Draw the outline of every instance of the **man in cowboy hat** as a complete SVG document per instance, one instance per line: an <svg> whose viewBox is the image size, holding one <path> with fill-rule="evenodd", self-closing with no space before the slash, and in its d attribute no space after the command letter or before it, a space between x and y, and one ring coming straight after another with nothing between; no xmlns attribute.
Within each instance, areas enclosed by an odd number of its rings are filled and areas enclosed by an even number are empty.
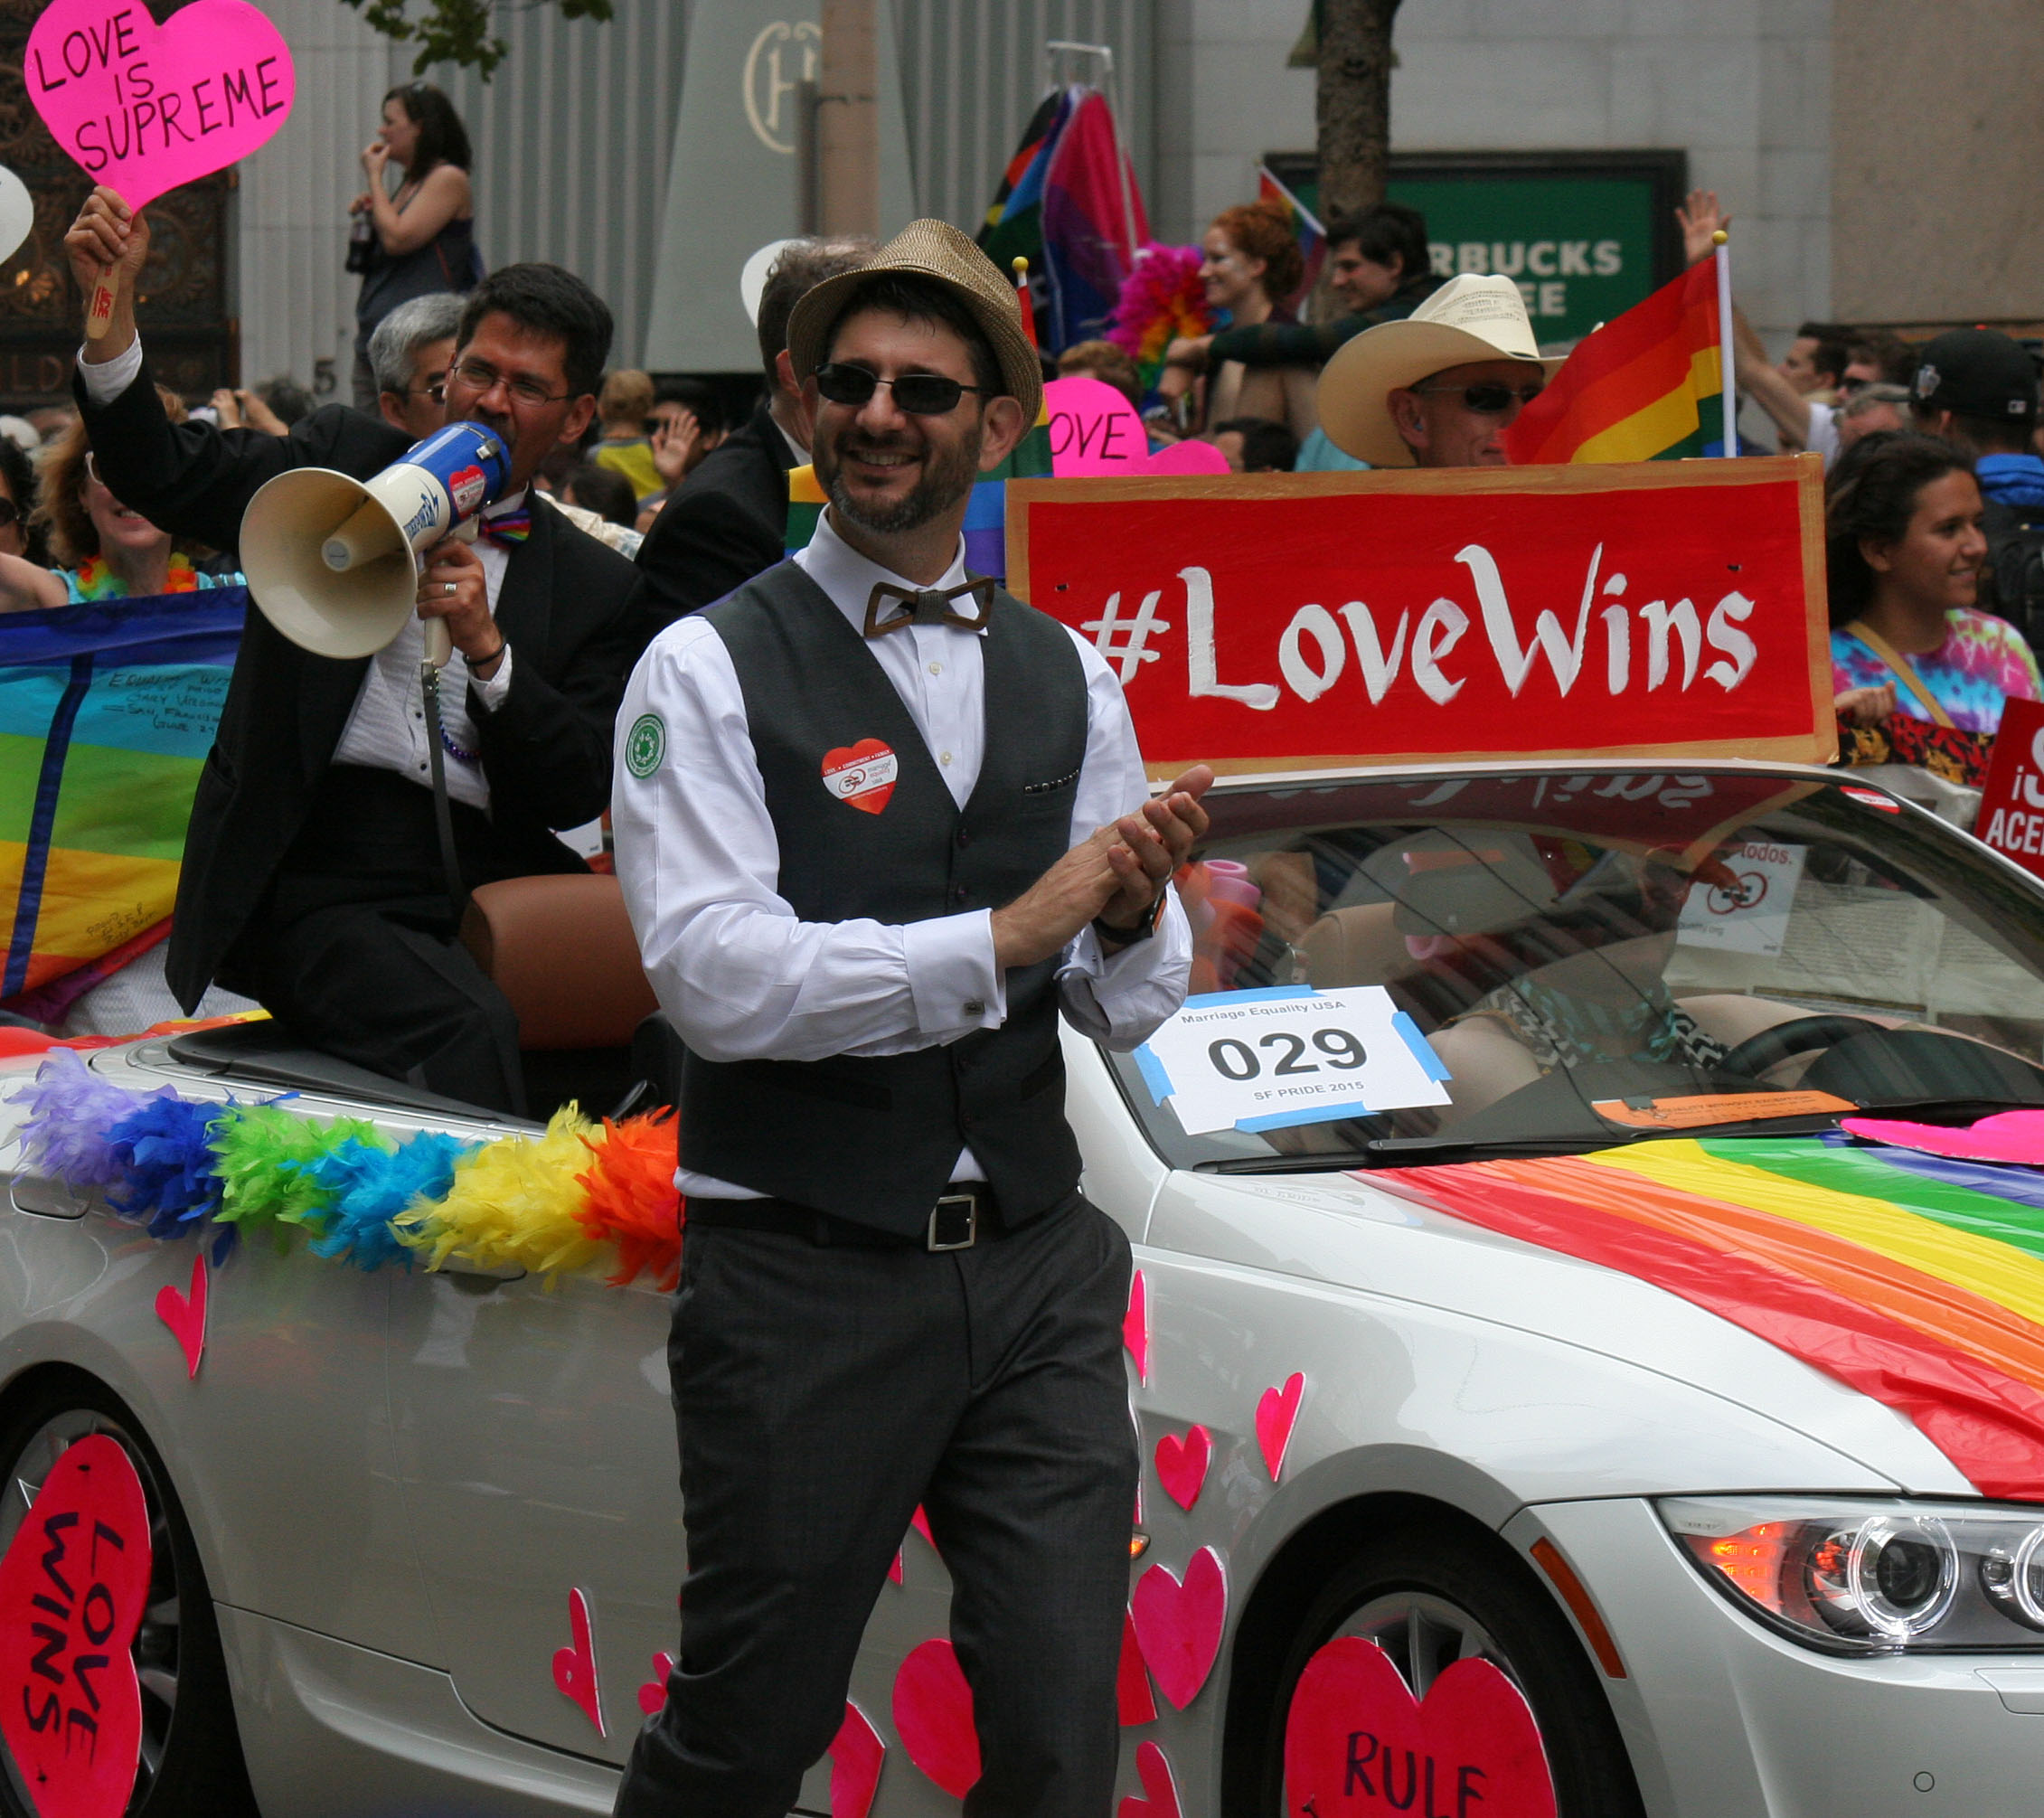
<svg viewBox="0 0 2044 1818"><path fill-rule="evenodd" d="M1507 277L1466 274L1455 278L1418 306L1408 319L1380 324L1344 344L1324 367L1316 396L1321 425L1335 446L1374 466L1457 467L1508 465L1502 434L1560 363L1540 357L1518 285Z"/></svg>
<svg viewBox="0 0 2044 1818"><path fill-rule="evenodd" d="M974 1699L983 1771L966 1810L1007 1818L1107 1818L1119 1747L1115 1691L1136 1476L1119 1338L1131 1274L1126 1237L1079 1194L1079 1152L1064 1118L1059 1020L1128 1050L1179 1006L1190 966L1190 933L1168 881L1205 827L1202 766L1153 803L1118 684L1092 645L962 568L964 515L975 480L1005 457L1040 411L1041 368L1003 275L956 229L921 221L855 268L808 289L789 318L787 349L810 415L815 473L831 503L809 547L658 636L633 675L618 721L617 868L650 978L685 1043L679 1156L689 1227L670 1347L688 1548L681 1644L664 1708L641 1732L617 1799L619 1818L781 1818L837 1731L862 1633L918 1503L952 1577L951 1635Z"/></svg>

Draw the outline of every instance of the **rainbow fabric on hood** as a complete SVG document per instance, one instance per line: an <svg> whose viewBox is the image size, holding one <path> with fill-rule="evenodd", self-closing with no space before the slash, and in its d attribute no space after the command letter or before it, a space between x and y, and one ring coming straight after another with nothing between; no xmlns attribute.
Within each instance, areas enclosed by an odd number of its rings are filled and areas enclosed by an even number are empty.
<svg viewBox="0 0 2044 1818"><path fill-rule="evenodd" d="M1713 1313L1909 1418L1983 1496L2044 1503L2044 1173L2029 1167L1950 1160L1906 1149L1804 1137L1658 1140L1576 1156L1374 1171L1356 1176L1484 1229L1633 1276Z"/></svg>

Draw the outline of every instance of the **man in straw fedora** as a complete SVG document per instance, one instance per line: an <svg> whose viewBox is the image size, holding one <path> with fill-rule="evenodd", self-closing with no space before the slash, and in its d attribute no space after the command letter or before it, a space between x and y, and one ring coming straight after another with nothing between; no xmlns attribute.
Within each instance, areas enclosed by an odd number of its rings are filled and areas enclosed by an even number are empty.
<svg viewBox="0 0 2044 1818"><path fill-rule="evenodd" d="M1182 1002L1191 937L1168 881L1205 829L1203 766L1152 802L1119 684L1090 644L962 568L964 516L974 481L1008 455L1041 410L1041 372L1008 281L962 233L928 220L800 298L787 329L827 507L810 547L661 634L636 668L618 720L617 865L649 975L686 1045L679 1152L689 1226L670 1348L688 1548L680 1651L664 1707L639 1736L615 1809L621 1818L780 1818L837 1731L862 1633L918 1503L954 1581L950 1635L973 1697L983 1768L969 1813L1107 1818L1117 1766L1116 1675L1136 1475L1119 1337L1131 1276L1126 1237L1079 1194L1080 1155L1064 1116L1059 1016L1120 1050L1136 1046Z"/></svg>
<svg viewBox="0 0 2044 1818"><path fill-rule="evenodd" d="M1451 279L1403 320L1380 324L1344 344L1323 370L1316 397L1321 425L1335 446L1374 466L1457 467L1508 465L1502 436L1561 363L1541 359L1518 285L1508 277L1465 274Z"/></svg>

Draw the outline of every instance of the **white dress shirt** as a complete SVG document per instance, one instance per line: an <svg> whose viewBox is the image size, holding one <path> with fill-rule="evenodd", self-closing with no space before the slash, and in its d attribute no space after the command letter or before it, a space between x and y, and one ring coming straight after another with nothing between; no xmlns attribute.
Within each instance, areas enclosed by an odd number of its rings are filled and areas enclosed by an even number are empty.
<svg viewBox="0 0 2044 1818"><path fill-rule="evenodd" d="M419 679L424 625L415 615L408 618L395 638L372 659L332 761L391 770L430 788L429 752ZM485 711L495 711L508 693L513 655L507 645L495 675L472 683L463 655L457 649L440 674L440 703L443 730L448 741L467 754L477 754L476 729L467 709L471 685ZM109 403L139 377L144 361L139 336L123 353L99 364L86 363L81 347L78 366L89 397L96 403ZM449 797L487 811L490 789L477 756L464 759L446 752L445 772ZM487 604L494 618L509 554L503 546L479 537L476 548L484 569ZM526 495L522 492L492 506L491 516L513 509Z"/></svg>
<svg viewBox="0 0 2044 1818"><path fill-rule="evenodd" d="M1004 1022L1007 1002L986 909L896 926L868 918L802 923L778 891L778 844L749 734L743 695L726 646L701 615L681 618L655 639L635 670L619 712L613 808L617 868L649 976L662 1005L693 1051L712 1061L890 1055L948 1042ZM1122 1051L1136 1046L1181 1005L1189 976L1192 933L1173 891L1151 937L1107 956L1089 927L1065 948L1057 981L1061 1010L1076 1029ZM896 689L958 805L965 805L978 778L984 745L983 641L977 632L942 625L912 626L862 645ZM1091 643L1072 634L1087 683L1088 743L1072 806L1071 841L1139 808L1151 794L1119 683ZM912 586L848 547L824 513L797 563L860 631L873 585ZM626 760L632 728L649 713L662 721L664 751L656 768L641 779ZM749 1189L682 1172L683 1192L708 1197L756 1197ZM966 1148L952 1178L980 1181L985 1173ZM961 549L938 587L965 579Z"/></svg>

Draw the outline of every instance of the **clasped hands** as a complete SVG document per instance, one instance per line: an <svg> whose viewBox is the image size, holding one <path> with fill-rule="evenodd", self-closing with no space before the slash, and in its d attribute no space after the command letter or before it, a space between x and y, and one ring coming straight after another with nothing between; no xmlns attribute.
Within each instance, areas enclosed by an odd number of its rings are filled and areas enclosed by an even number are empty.
<svg viewBox="0 0 2044 1818"><path fill-rule="evenodd" d="M1021 896L991 916L995 963L1003 970L1031 965L1056 955L1088 925L1097 920L1110 939L1117 928L1137 937L1174 871L1185 862L1210 824L1201 799L1214 779L1212 769L1198 764L1179 777L1163 796L1144 804L1140 811L1101 828L1072 848Z"/></svg>

